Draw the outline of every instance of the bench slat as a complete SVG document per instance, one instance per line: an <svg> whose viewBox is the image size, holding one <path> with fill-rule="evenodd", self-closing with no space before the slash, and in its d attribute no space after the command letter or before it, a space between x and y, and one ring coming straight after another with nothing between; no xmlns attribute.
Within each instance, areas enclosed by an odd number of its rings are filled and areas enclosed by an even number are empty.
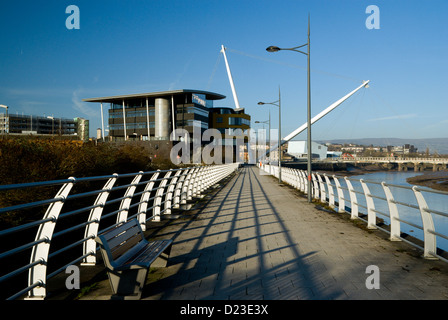
<svg viewBox="0 0 448 320"><path fill-rule="evenodd" d="M108 243L109 248L113 251L117 247L118 247L123 243L127 241L128 241L134 237L139 236L140 240L144 239L143 238L140 234L140 230L138 226L135 226L130 229L129 229L113 238L111 238L107 241Z"/></svg>
<svg viewBox="0 0 448 320"><path fill-rule="evenodd" d="M139 243L143 241L142 237L140 234L136 234L131 238L129 238L126 242L122 243L118 246L111 250L111 254L114 260L116 260L124 254L129 252L130 255L132 251L133 252L135 252L131 254L135 255L137 251L138 253L138 247L136 247Z"/></svg>
<svg viewBox="0 0 448 320"><path fill-rule="evenodd" d="M129 221L120 225L119 226L108 231L102 234L105 240L109 241L111 239L122 233L131 228L136 226L138 224L136 220L137 219L133 219Z"/></svg>
<svg viewBox="0 0 448 320"><path fill-rule="evenodd" d="M159 240L157 241L151 242L140 252L135 256L129 259L125 264L141 263L142 262L150 264L160 255L160 253L164 251L172 242L172 240Z"/></svg>

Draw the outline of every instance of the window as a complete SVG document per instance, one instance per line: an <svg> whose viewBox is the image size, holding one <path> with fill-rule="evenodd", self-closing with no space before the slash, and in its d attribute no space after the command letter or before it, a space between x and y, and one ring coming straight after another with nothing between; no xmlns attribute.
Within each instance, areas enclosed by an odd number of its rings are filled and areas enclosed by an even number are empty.
<svg viewBox="0 0 448 320"><path fill-rule="evenodd" d="M238 125L236 126L246 125L250 126L250 120L244 118L238 117L229 117L229 125Z"/></svg>

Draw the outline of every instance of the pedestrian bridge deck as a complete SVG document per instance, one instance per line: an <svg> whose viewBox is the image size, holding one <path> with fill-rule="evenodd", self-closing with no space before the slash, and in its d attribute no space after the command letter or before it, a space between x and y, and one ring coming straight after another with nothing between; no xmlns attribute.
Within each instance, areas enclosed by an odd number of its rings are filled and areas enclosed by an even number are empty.
<svg viewBox="0 0 448 320"><path fill-rule="evenodd" d="M303 299L311 300L334 299L342 300L371 299L448 299L448 266L446 262L422 259L420 250L404 242L390 242L383 231L369 231L359 227L350 219L348 214L330 212L316 208L316 204L309 204L306 198L297 191L279 183L273 176L264 175L254 166L244 166L220 188L204 200L201 208L169 222L159 229L157 237L174 239L169 265L150 274L141 299L154 300L229 300L280 300ZM84 295L82 299L109 299L111 294L108 282L104 279L97 288ZM372 283L373 274L365 272L371 265L379 267L379 289L368 289L365 282Z"/></svg>

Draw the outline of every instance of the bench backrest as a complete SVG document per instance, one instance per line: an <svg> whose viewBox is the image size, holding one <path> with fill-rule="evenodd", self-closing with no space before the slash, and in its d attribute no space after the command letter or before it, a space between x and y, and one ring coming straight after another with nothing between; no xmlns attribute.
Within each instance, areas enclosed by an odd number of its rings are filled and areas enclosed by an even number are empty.
<svg viewBox="0 0 448 320"><path fill-rule="evenodd" d="M100 245L102 251L105 264L110 268L112 268L120 264L133 254L133 252L140 249L140 247L146 245L147 241L145 239L141 228L136 218L131 220L116 227L98 236L96 240Z"/></svg>

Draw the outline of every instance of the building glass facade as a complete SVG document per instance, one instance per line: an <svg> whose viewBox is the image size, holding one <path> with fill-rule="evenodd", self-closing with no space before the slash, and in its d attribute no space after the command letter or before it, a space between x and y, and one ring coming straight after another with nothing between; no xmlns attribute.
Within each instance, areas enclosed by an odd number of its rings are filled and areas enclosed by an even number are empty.
<svg viewBox="0 0 448 320"><path fill-rule="evenodd" d="M200 130L201 133L209 128L210 122L210 111L213 107L213 101L223 99L226 97L215 93L196 90L177 90L171 91L111 97L88 99L84 99L84 101L91 102L99 102L108 108L108 118L109 140L117 141L124 140L169 140L174 129L183 129L193 135L193 130Z"/></svg>

